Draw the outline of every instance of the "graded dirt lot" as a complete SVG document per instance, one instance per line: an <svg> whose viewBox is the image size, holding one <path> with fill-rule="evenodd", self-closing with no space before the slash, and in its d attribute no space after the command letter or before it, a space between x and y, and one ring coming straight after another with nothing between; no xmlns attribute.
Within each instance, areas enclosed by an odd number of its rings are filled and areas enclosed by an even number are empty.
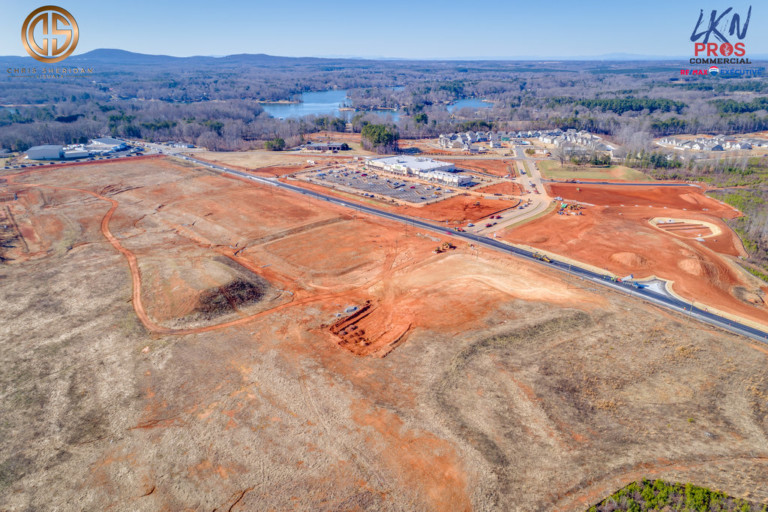
<svg viewBox="0 0 768 512"><path fill-rule="evenodd" d="M419 153L421 153L432 155L455 155L457 152L442 149L436 146L436 139L419 139L417 140L402 140L398 141L398 145L401 150L417 149Z"/></svg>
<svg viewBox="0 0 768 512"><path fill-rule="evenodd" d="M442 160L454 163L457 168L478 171L484 173L491 174L495 176L504 176L508 175L517 176L515 162L511 160L491 159L457 159L443 158Z"/></svg>
<svg viewBox="0 0 768 512"><path fill-rule="evenodd" d="M203 152L195 153L194 157L200 160L215 163L221 163L242 170L252 172L257 175L271 177L277 177L295 173L303 170L312 166L307 160L311 160L319 164L329 164L348 162L351 156L306 153L300 154L286 154L281 152L259 151L248 151L246 152Z"/></svg>
<svg viewBox="0 0 768 512"><path fill-rule="evenodd" d="M0 175L20 197L7 205L22 233L3 252L8 258L0 267L0 510L392 510L456 510L579 511L642 476L694 483L768 504L768 349L577 280L566 279L542 266L457 243L458 248L434 255L435 236L301 197L160 158Z"/></svg>
<svg viewBox="0 0 768 512"><path fill-rule="evenodd" d="M521 195L522 191L520 185L516 183L512 182L504 182L484 187L473 189L477 192L492 194L497 193L507 195Z"/></svg>
<svg viewBox="0 0 768 512"><path fill-rule="evenodd" d="M616 181L654 181L642 172L620 165L615 165L608 167L599 167L588 165L582 166L578 166L570 164L564 166L560 166L559 162L551 160L542 160L537 163L543 177L547 179L560 180L594 180L615 182Z"/></svg>
<svg viewBox="0 0 768 512"><path fill-rule="evenodd" d="M704 195L698 187L650 187L604 186L577 184L550 185L551 195L592 205L583 210L584 216L561 216L553 213L521 227L505 232L504 238L510 241L529 245L605 269L621 277L631 274L636 278L654 276L673 281L672 289L684 298L765 324L768 319L768 307L764 302L768 288L738 268L734 259L745 254L739 239L721 219L738 215L732 208ZM657 217L684 219L691 225L710 224L722 234L710 237L702 228L694 230L694 236L685 236L679 231L669 231L650 224L650 220ZM708 236L697 242L698 235Z"/></svg>

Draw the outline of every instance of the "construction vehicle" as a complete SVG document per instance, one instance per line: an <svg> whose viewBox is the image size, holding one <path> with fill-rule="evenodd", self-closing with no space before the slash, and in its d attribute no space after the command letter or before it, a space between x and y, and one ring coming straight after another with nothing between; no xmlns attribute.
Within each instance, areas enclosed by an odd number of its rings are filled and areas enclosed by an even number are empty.
<svg viewBox="0 0 768 512"><path fill-rule="evenodd" d="M433 251L434 253L439 254L447 251L453 249L457 248L456 247L455 245L449 242L444 242Z"/></svg>
<svg viewBox="0 0 768 512"><path fill-rule="evenodd" d="M533 252L533 257L541 261L548 262L546 263L551 263L552 261L549 257L544 254L537 252Z"/></svg>

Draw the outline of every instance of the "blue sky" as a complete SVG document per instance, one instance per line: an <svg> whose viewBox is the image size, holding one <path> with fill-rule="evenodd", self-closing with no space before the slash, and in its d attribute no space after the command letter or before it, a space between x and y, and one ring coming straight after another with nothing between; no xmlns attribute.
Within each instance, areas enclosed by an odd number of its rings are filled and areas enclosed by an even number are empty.
<svg viewBox="0 0 768 512"><path fill-rule="evenodd" d="M186 1L138 0L131 2L82 0L0 0L0 55L25 55L20 39L20 29L25 17L35 8L52 3L71 11L80 26L80 40L75 55L98 48L117 48L135 52L181 56L256 53L289 56L348 56L396 58L531 58L588 57L619 53L675 57L692 55L692 44L689 40L701 9L722 11L731 6L744 17L752 4L752 16L746 41L747 55L768 54L768 5L758 2L668 0L639 2L579 1L548 1L489 0L484 2L419 0L376 2L361 0L290 1L190 0Z"/></svg>

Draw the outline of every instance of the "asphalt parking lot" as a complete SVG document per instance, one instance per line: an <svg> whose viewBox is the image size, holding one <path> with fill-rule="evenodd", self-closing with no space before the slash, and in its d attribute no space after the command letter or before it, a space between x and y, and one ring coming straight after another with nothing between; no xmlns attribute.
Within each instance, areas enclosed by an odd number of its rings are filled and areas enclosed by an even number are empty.
<svg viewBox="0 0 768 512"><path fill-rule="evenodd" d="M25 163L2 167L6 170L13 169L20 169L32 167L61 164L75 163L91 161L106 160L116 159L137 156L141 156L143 153L135 151L131 148L111 153L107 153L100 155L93 155L86 157L74 159L43 160L39 161L35 160L25 160Z"/></svg>
<svg viewBox="0 0 768 512"><path fill-rule="evenodd" d="M339 185L358 190L368 197L385 197L415 203L421 203L453 195L453 190L447 190L440 184L427 185L399 178L381 176L375 173L343 168L315 171L308 175L319 183L326 183L330 186Z"/></svg>

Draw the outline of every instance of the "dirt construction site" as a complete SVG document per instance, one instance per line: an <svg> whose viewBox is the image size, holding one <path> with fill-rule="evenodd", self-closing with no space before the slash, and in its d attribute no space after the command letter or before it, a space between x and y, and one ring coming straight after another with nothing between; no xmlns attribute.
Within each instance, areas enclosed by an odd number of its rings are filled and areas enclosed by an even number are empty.
<svg viewBox="0 0 768 512"><path fill-rule="evenodd" d="M768 285L739 268L738 257L747 255L740 241L723 220L740 215L733 208L704 195L698 186L635 186L572 184L552 184L550 195L587 205L580 216L564 216L553 213L504 234L505 240L534 247L609 271L618 276L632 275L638 279L655 276L669 281L672 292L684 298L739 318L745 318L764 325L768 318Z"/></svg>
<svg viewBox="0 0 768 512"><path fill-rule="evenodd" d="M146 157L125 161L2 172L7 200L1 203L0 323L0 510L404 510L582 511L633 480L643 477L693 483L768 504L768 347L525 261L272 187L215 174L180 160ZM628 245L590 242L600 262L618 273L641 267L661 276L677 264L675 287L681 294L706 292L742 315L758 318L763 305L748 301L756 286L710 254L739 255L740 247L714 211L719 203L692 203L683 211L671 191L668 205L644 209L640 198L610 205L584 191L560 189L552 193L592 204L584 217L549 215L508 231L516 241L545 248L562 245L572 257L588 260L587 235L615 228ZM424 217L466 220L500 203L459 196L418 209ZM711 224L724 230L699 242L650 220ZM636 238L658 237L664 263L659 268ZM701 289L699 271L713 273L715 284ZM744 287L744 301L734 297L736 287ZM575 242L558 234L573 230Z"/></svg>

